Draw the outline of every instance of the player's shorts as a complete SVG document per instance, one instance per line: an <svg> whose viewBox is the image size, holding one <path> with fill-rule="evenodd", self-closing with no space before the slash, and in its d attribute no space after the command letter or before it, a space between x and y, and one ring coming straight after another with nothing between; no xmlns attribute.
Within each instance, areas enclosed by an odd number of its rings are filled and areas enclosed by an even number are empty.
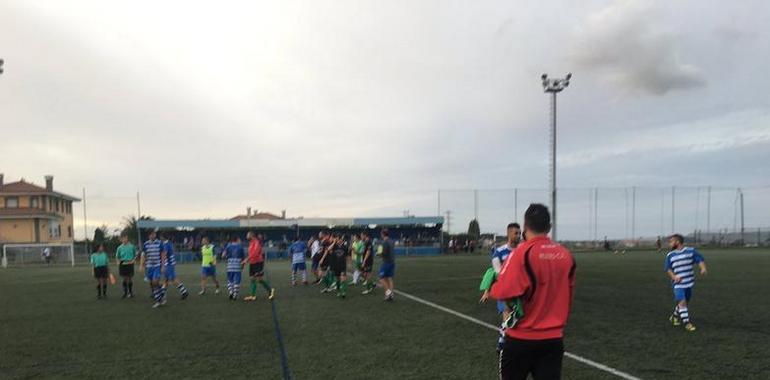
<svg viewBox="0 0 770 380"><path fill-rule="evenodd" d="M259 262L257 263L250 263L249 266L249 276L251 277L258 276L262 276L264 273L264 262Z"/></svg>
<svg viewBox="0 0 770 380"><path fill-rule="evenodd" d="M98 279L104 279L108 278L109 275L109 271L107 266L101 266L99 267L94 267L94 277Z"/></svg>
<svg viewBox="0 0 770 380"><path fill-rule="evenodd" d="M175 265L166 265L164 275L165 280L169 281L173 281L175 280L177 276L176 277Z"/></svg>
<svg viewBox="0 0 770 380"><path fill-rule="evenodd" d="M145 272L145 278L149 281L156 281L160 279L161 275L161 267L159 266L155 266L151 267L146 267Z"/></svg>
<svg viewBox="0 0 770 380"><path fill-rule="evenodd" d="M394 277L395 269L395 263L393 262L383 262L380 267L379 273L379 277L382 278L389 278Z"/></svg>
<svg viewBox="0 0 770 380"><path fill-rule="evenodd" d="M122 277L133 277L135 272L134 265L135 264L127 264L121 263L119 266L119 275Z"/></svg>
<svg viewBox="0 0 770 380"><path fill-rule="evenodd" d="M347 266L346 257L342 256L344 257L333 259L331 265L331 269L335 276L339 276L345 274L346 274Z"/></svg>
<svg viewBox="0 0 770 380"><path fill-rule="evenodd" d="M504 301L497 301L497 309L499 314L502 314L505 310L505 308L506 306Z"/></svg>
<svg viewBox="0 0 770 380"><path fill-rule="evenodd" d="M691 299L692 293L692 288L674 288L673 291L674 295L674 299L677 301L688 301Z"/></svg>
<svg viewBox="0 0 770 380"><path fill-rule="evenodd" d="M360 269L362 266L362 259L359 254L354 260L353 259L354 263L355 269Z"/></svg>
<svg viewBox="0 0 770 380"><path fill-rule="evenodd" d="M242 273L240 272L227 272L227 279L228 283L240 284L241 282Z"/></svg>
<svg viewBox="0 0 770 380"><path fill-rule="evenodd" d="M216 277L216 266L212 265L208 266L202 266L201 271L201 276L204 277Z"/></svg>
<svg viewBox="0 0 770 380"><path fill-rule="evenodd" d="M292 266L292 272L303 271L307 270L306 269L306 263L304 262L300 262L302 263L293 263Z"/></svg>

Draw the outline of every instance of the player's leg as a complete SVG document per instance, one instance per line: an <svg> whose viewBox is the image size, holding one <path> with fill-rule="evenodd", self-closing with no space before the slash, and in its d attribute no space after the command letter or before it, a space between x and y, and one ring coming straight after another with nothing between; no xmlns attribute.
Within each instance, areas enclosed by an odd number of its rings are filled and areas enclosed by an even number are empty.
<svg viewBox="0 0 770 380"><path fill-rule="evenodd" d="M97 289L97 299L102 299L101 281L100 279L101 271L98 267L94 267L93 270L93 276L96 281L97 285L96 287Z"/></svg>
<svg viewBox="0 0 770 380"><path fill-rule="evenodd" d="M530 346L532 342L518 340L506 337L503 347L499 355L499 373L500 379L507 380L526 380L532 368L534 360L532 348Z"/></svg>
<svg viewBox="0 0 770 380"><path fill-rule="evenodd" d="M348 287L346 272L346 268L342 268L344 269L339 273L338 284L338 296L342 298L345 298L347 293L347 285Z"/></svg>
<svg viewBox="0 0 770 380"><path fill-rule="evenodd" d="M177 277L174 281L181 296L182 300L186 299L189 295L189 293L183 282L178 278Z"/></svg>
<svg viewBox="0 0 770 380"><path fill-rule="evenodd" d="M233 295L232 299L235 300L239 297L240 286L242 278L242 273L240 272L234 272L233 275Z"/></svg>
<svg viewBox="0 0 770 380"><path fill-rule="evenodd" d="M201 268L200 281L200 292L197 294L201 295L205 294L205 292L207 284L208 275L207 271L207 267L203 267Z"/></svg>
<svg viewBox="0 0 770 380"><path fill-rule="evenodd" d="M128 290L128 296L129 298L133 298L134 294L133 293L133 279L135 271L135 267L134 264L130 264L128 268L127 284Z"/></svg>
<svg viewBox="0 0 770 380"><path fill-rule="evenodd" d="M292 263L291 268L291 278L290 278L292 287L293 286L296 286L296 277L298 269L298 264L296 263Z"/></svg>
<svg viewBox="0 0 770 380"><path fill-rule="evenodd" d="M537 341L537 353L532 366L532 375L534 379L551 379L556 380L561 379L561 374L564 348L562 339L548 339L550 340Z"/></svg>
<svg viewBox="0 0 770 380"><path fill-rule="evenodd" d="M227 286L229 299L233 299L233 285L234 273L236 272L232 272L228 271L226 275L227 277Z"/></svg>
<svg viewBox="0 0 770 380"><path fill-rule="evenodd" d="M182 300L186 299L189 295L188 291L183 282L177 277L175 269L175 265L167 267L166 277L167 281L173 283L177 288L181 296Z"/></svg>
<svg viewBox="0 0 770 380"><path fill-rule="evenodd" d="M302 276L302 281L303 285L307 286L308 285L307 276L307 272L306 263L302 262L304 263L300 263L299 268L301 270Z"/></svg>
<svg viewBox="0 0 770 380"><path fill-rule="evenodd" d="M259 264L258 271L256 275L258 281L268 293L268 299L271 300L273 299L275 293L275 289L270 284L264 277L264 262Z"/></svg>
<svg viewBox="0 0 770 380"><path fill-rule="evenodd" d="M683 298L679 303L679 312L682 322L686 331L695 331L696 329L694 325L690 319L689 307L688 307L691 296L692 288L685 288Z"/></svg>

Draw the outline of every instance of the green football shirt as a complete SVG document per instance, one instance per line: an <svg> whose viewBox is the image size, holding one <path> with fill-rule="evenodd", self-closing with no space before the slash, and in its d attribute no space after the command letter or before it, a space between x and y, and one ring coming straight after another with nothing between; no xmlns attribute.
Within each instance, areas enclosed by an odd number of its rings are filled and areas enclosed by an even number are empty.
<svg viewBox="0 0 770 380"><path fill-rule="evenodd" d="M90 260L91 264L95 267L103 267L108 265L108 257L106 253L104 252L96 252L98 253L93 253Z"/></svg>
<svg viewBox="0 0 770 380"><path fill-rule="evenodd" d="M352 244L353 259L356 260L363 252L363 248L364 244L363 241L357 241Z"/></svg>
<svg viewBox="0 0 770 380"><path fill-rule="evenodd" d="M204 267L212 266L214 262L214 246L210 244L201 247L202 265Z"/></svg>
<svg viewBox="0 0 770 380"><path fill-rule="evenodd" d="M134 245L130 243L125 244L121 244L117 249L116 254L116 258L121 262L134 260L136 257L136 250Z"/></svg>

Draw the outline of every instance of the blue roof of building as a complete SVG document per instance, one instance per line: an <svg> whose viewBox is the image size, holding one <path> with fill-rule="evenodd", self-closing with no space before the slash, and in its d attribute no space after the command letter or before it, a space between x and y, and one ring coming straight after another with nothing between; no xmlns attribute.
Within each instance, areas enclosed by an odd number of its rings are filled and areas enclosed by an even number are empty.
<svg viewBox="0 0 770 380"><path fill-rule="evenodd" d="M195 228L227 228L270 227L287 227L296 224L302 227L358 226L378 225L383 226L410 225L434 225L443 224L443 217L422 217L411 216L407 217L383 217L361 218L319 218L263 220L250 220L246 219L236 220L227 219L223 220L142 220L138 221L138 227L146 229Z"/></svg>

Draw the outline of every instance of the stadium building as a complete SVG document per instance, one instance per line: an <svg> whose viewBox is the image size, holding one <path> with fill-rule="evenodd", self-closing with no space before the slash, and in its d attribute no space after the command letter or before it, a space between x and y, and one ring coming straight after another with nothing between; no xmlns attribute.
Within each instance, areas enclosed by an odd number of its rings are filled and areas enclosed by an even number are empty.
<svg viewBox="0 0 770 380"><path fill-rule="evenodd" d="M205 236L221 246L234 236L238 236L245 241L246 233L252 231L263 235L268 259L286 257L286 250L296 236L306 240L324 230L328 230L349 236L366 230L373 239L379 239L381 230L386 227L395 241L397 255L436 255L440 253L440 241L443 222L443 217L419 217L415 216L397 217L325 218L287 218L284 211L281 216L263 212L252 212L249 208L246 214L227 219L177 220L140 220L138 224L143 240L150 229L169 235L181 254L182 261L193 260L200 247L200 239Z"/></svg>

